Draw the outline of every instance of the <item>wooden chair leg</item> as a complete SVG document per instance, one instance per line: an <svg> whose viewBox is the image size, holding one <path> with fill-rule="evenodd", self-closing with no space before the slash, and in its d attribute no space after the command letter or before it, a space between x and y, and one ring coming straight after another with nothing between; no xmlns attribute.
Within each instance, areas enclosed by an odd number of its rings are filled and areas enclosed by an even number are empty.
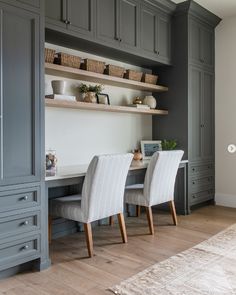
<svg viewBox="0 0 236 295"><path fill-rule="evenodd" d="M52 220L53 220L51 216L48 216L48 240L49 244L51 244L52 238Z"/></svg>
<svg viewBox="0 0 236 295"><path fill-rule="evenodd" d="M120 214L117 214L119 225L122 238L123 242L123 243L127 243L127 235L125 223L124 217L123 213L118 213Z"/></svg>
<svg viewBox="0 0 236 295"><path fill-rule="evenodd" d="M150 207L146 207L146 210L148 222L150 233L152 235L154 235L154 228L153 219L152 208Z"/></svg>
<svg viewBox="0 0 236 295"><path fill-rule="evenodd" d="M174 225L178 225L177 214L176 213L175 204L173 200L169 202L169 204L173 220L174 224Z"/></svg>
<svg viewBox="0 0 236 295"><path fill-rule="evenodd" d="M141 206L137 205L136 206L136 216L139 217L140 217L141 213Z"/></svg>
<svg viewBox="0 0 236 295"><path fill-rule="evenodd" d="M114 225L114 220L113 216L110 216L109 219L109 225L112 226Z"/></svg>
<svg viewBox="0 0 236 295"><path fill-rule="evenodd" d="M89 257L92 257L93 255L93 243L92 232L91 223L84 223L84 228L86 236L86 240L87 246Z"/></svg>

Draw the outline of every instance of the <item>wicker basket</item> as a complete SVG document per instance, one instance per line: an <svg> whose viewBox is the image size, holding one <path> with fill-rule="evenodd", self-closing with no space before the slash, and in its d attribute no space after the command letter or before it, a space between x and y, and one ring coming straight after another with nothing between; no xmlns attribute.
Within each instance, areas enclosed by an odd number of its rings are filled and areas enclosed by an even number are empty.
<svg viewBox="0 0 236 295"><path fill-rule="evenodd" d="M144 73L142 77L142 82L151 84L156 85L158 78L158 76L150 74L148 74Z"/></svg>
<svg viewBox="0 0 236 295"><path fill-rule="evenodd" d="M140 83L143 74L144 73L132 70L127 70L125 74L125 78L130 80L139 81Z"/></svg>
<svg viewBox="0 0 236 295"><path fill-rule="evenodd" d="M116 77L122 78L124 77L125 69L125 68L113 65L107 65L105 70L105 74Z"/></svg>
<svg viewBox="0 0 236 295"><path fill-rule="evenodd" d="M64 66L75 68L79 69L81 64L81 58L77 56L69 55L71 54L62 53L58 53L57 64Z"/></svg>
<svg viewBox="0 0 236 295"><path fill-rule="evenodd" d="M54 61L56 51L52 49L46 48L45 49L45 62L48 63L53 63Z"/></svg>
<svg viewBox="0 0 236 295"><path fill-rule="evenodd" d="M82 65L82 69L89 71L98 73L103 74L104 72L105 67L105 63L100 61L89 59L85 59L83 64Z"/></svg>

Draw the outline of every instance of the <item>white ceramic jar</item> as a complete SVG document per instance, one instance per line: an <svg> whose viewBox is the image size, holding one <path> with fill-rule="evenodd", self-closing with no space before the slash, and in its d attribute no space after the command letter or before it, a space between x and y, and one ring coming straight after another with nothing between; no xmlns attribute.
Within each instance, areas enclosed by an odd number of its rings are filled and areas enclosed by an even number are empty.
<svg viewBox="0 0 236 295"><path fill-rule="evenodd" d="M157 104L156 99L152 96L146 96L143 101L143 104L148 105L151 109L155 109Z"/></svg>
<svg viewBox="0 0 236 295"><path fill-rule="evenodd" d="M66 81L60 80L55 80L51 81L52 88L53 90L53 94L58 94L63 95L65 93Z"/></svg>

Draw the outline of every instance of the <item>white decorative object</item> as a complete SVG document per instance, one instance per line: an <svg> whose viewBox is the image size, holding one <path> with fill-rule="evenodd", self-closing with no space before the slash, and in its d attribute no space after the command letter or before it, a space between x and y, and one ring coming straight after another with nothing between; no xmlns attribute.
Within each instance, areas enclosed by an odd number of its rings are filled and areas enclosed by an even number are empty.
<svg viewBox="0 0 236 295"><path fill-rule="evenodd" d="M58 100L63 100L72 101L76 101L76 96L70 95L52 94L54 95L46 95L46 98Z"/></svg>
<svg viewBox="0 0 236 295"><path fill-rule="evenodd" d="M143 101L143 104L148 105L151 109L155 109L157 104L156 101L156 99L152 96L146 96Z"/></svg>
<svg viewBox="0 0 236 295"><path fill-rule="evenodd" d="M63 95L65 92L66 81L60 80L55 80L51 81L52 88L53 90L53 94L59 94Z"/></svg>

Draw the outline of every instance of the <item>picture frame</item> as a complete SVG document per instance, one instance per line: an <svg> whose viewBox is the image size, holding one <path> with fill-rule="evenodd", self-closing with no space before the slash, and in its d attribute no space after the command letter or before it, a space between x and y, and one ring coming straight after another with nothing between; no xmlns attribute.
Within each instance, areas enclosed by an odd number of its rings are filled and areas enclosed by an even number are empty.
<svg viewBox="0 0 236 295"><path fill-rule="evenodd" d="M96 94L97 99L97 103L99 104L110 105L110 101L109 96L108 94L101 93L97 93L99 94Z"/></svg>
<svg viewBox="0 0 236 295"><path fill-rule="evenodd" d="M152 155L157 151L161 151L162 149L162 142L161 140L157 140L155 141L141 141L141 150L143 157L144 161L145 160L151 159Z"/></svg>

